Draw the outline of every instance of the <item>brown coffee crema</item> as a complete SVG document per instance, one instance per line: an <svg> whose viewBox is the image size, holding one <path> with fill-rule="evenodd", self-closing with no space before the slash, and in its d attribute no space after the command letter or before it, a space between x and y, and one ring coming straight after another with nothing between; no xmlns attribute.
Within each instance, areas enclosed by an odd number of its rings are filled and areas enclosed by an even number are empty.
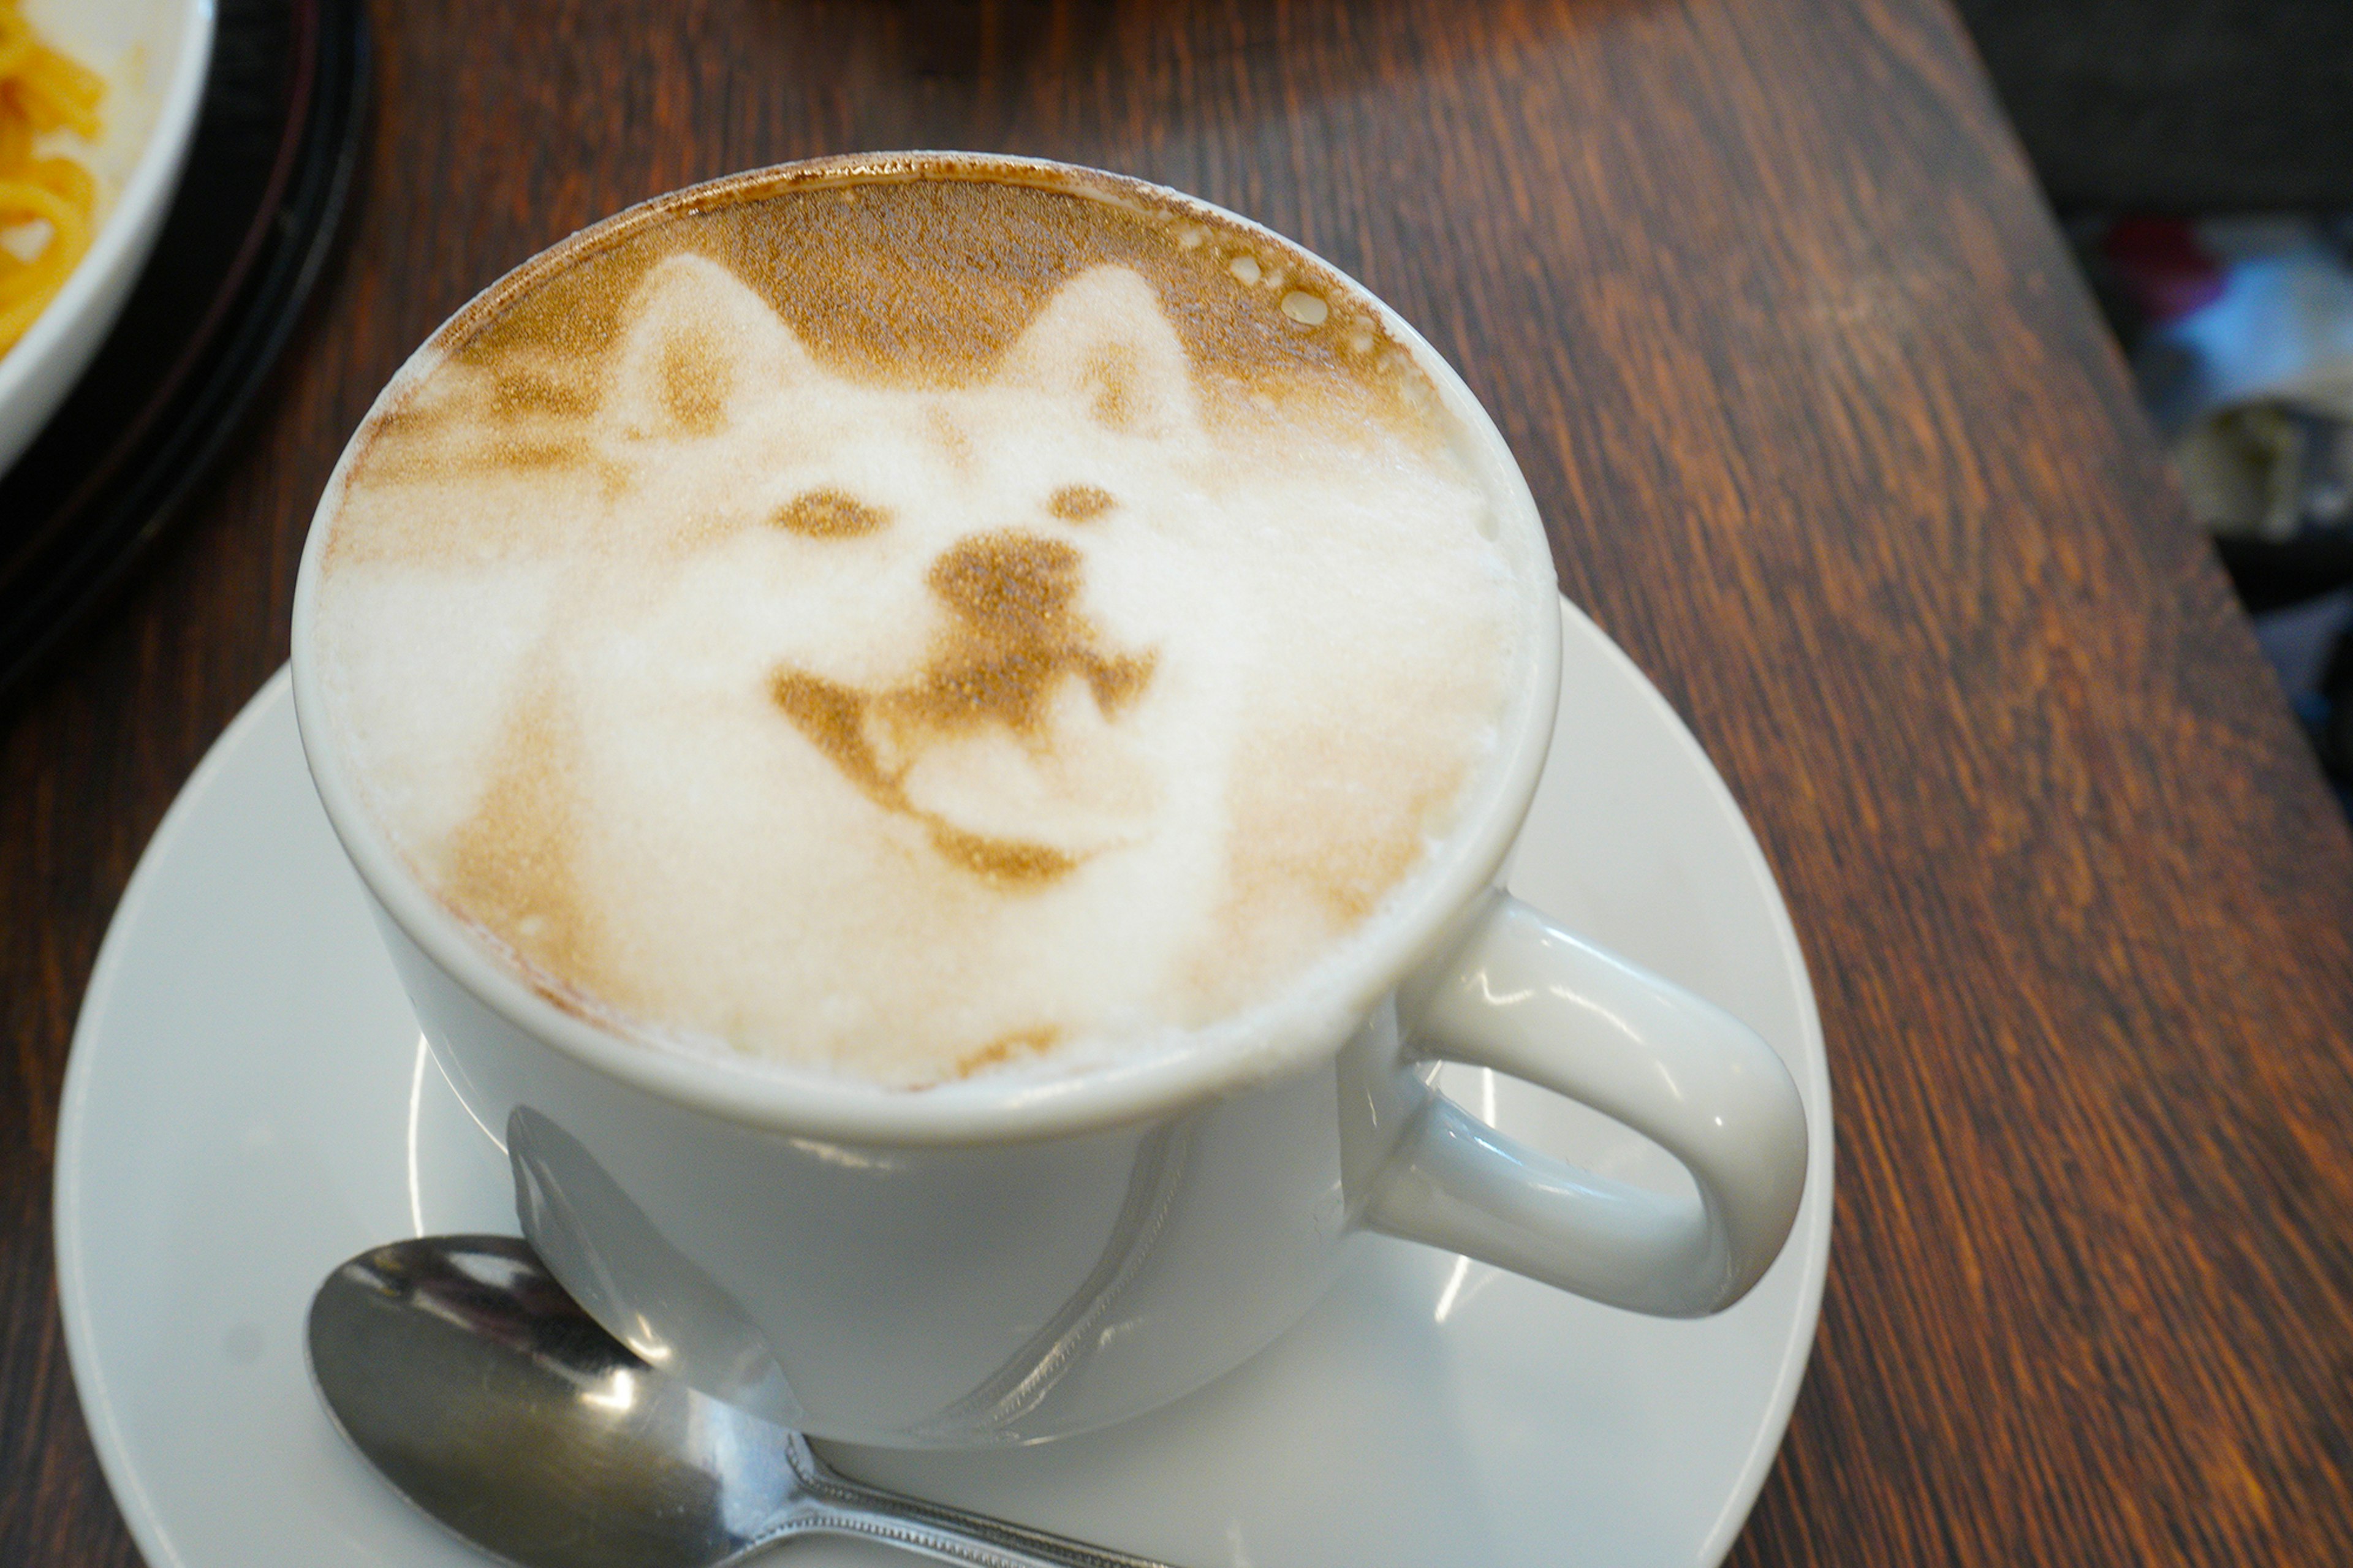
<svg viewBox="0 0 2353 1568"><path fill-rule="evenodd" d="M575 237L484 294L421 351L356 437L332 502L317 625L325 690L371 812L418 876L545 995L633 1035L911 1087L1039 1060L1071 1068L1184 1036L1296 983L1424 863L1492 750L1516 643L1514 597L1481 494L1455 460L1434 390L1372 311L1317 261L1184 201L1115 178L946 159L775 171L669 199Z"/></svg>

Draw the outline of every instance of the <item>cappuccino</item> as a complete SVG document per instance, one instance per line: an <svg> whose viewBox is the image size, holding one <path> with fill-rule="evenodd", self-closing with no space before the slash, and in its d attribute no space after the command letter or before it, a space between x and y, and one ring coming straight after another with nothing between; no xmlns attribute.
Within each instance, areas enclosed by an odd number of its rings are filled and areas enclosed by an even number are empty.
<svg viewBox="0 0 2353 1568"><path fill-rule="evenodd" d="M508 967L557 1005L651 1047L723 1053L908 1089L986 1072L1071 1071L1167 1047L1313 978L1413 885L1493 763L1527 628L1514 571L1432 385L1358 291L1307 255L1213 212L1112 177L938 157L809 167L731 181L624 215L527 266L460 312L394 380L354 439L325 498L312 647L326 719L372 823L421 883Z"/></svg>

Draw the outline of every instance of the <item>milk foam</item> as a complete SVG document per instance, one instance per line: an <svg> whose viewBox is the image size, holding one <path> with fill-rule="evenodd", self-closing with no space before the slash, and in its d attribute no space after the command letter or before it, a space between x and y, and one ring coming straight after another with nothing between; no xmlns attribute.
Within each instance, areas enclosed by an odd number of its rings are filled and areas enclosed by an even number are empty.
<svg viewBox="0 0 2353 1568"><path fill-rule="evenodd" d="M1482 493L1453 456L1426 382L1365 310L1261 237L1069 192L944 180L810 191L668 220L461 315L396 381L356 439L331 506L314 644L330 718L373 818L423 881L546 994L635 1036L913 1087L1032 1062L1081 1064L1210 1025L1281 990L1356 933L1449 832L1494 748L1522 634L1518 595Z"/></svg>

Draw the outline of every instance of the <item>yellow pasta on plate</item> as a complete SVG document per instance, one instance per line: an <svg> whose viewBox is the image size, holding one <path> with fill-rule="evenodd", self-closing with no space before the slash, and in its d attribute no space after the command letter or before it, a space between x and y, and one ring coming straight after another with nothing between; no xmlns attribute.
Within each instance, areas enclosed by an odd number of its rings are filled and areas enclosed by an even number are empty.
<svg viewBox="0 0 2353 1568"><path fill-rule="evenodd" d="M47 44L21 12L19 0L0 0L0 353L15 343L56 294L89 247L98 193L95 179L81 163L54 149L60 132L89 144L100 139L104 79Z"/></svg>

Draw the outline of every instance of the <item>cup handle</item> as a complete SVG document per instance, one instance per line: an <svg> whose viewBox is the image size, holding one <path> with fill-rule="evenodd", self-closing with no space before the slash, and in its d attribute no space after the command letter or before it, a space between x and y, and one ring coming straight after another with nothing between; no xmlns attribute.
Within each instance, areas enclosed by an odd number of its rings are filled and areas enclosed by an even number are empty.
<svg viewBox="0 0 2353 1568"><path fill-rule="evenodd" d="M1801 1100L1785 1067L1757 1033L1717 1007L1565 931L1527 905L1497 891L1468 921L1468 933L1400 991L1400 1020L1409 1057L1483 1066L1526 1080L1599 1110L1661 1144L1690 1171L1698 1194L1668 1197L1601 1176L1532 1151L1431 1093L1377 1177L1362 1218L1368 1227L1468 1256L1617 1307L1665 1317L1705 1316L1738 1301L1776 1258L1794 1221L1805 1177L1809 1137Z"/></svg>

